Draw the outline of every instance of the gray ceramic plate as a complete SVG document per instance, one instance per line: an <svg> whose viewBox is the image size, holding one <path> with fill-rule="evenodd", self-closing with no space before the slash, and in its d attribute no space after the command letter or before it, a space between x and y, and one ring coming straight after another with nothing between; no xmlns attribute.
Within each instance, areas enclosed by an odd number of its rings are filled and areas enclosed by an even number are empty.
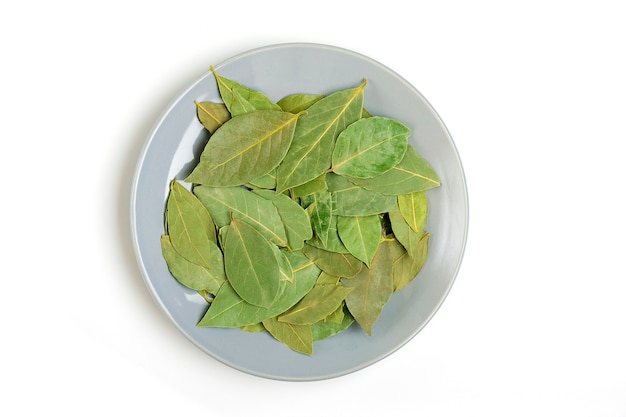
<svg viewBox="0 0 626 417"><path fill-rule="evenodd" d="M368 336L356 325L336 336L314 343L314 355L308 356L294 352L265 333L248 333L235 329L196 328L196 324L205 312L207 304L200 296L178 284L169 273L161 254L160 237L163 232L163 217L169 182L174 178L184 178L195 163L207 138L197 119L194 101L220 101L214 77L209 71L175 99L158 120L148 138L139 161L132 189L131 213L133 238L137 257L145 281L156 302L187 338L212 357L239 370L258 376L283 380L316 380L340 376L366 367L394 352L414 337L437 311L452 286L463 256L468 226L468 205L466 185L460 160L452 140L440 118L421 94L405 80L388 68L369 58L347 50L329 46L312 44L280 44L250 51L214 66L220 74L265 93L274 101L293 93L329 93L336 90L358 86L365 77L368 81L363 102L370 113L400 120L412 129L411 143L431 164L442 180L442 187L428 191L430 214L427 230L431 233L429 260L420 274L411 284L392 296L374 327L372 336Z"/></svg>

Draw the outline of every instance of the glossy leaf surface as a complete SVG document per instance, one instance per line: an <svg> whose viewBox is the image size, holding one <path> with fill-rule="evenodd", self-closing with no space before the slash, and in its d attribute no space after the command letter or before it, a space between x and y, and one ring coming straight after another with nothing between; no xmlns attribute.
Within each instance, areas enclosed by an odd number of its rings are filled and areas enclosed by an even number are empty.
<svg viewBox="0 0 626 417"><path fill-rule="evenodd" d="M332 168L335 173L360 178L370 178L388 171L401 161L407 149L410 129L401 123L393 119L375 116L358 120L341 132L337 138L332 157Z"/></svg>
<svg viewBox="0 0 626 417"><path fill-rule="evenodd" d="M202 152L199 163L185 180L186 182L216 186L235 186L255 180L271 172L284 158L291 144L298 115L280 111L258 110L231 119L213 134Z"/></svg>

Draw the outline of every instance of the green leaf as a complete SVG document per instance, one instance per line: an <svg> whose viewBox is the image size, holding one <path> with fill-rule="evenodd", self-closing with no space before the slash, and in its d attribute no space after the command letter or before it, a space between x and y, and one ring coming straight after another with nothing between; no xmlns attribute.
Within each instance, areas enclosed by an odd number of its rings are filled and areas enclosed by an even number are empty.
<svg viewBox="0 0 626 417"><path fill-rule="evenodd" d="M368 216L339 216L337 225L339 236L346 247L354 257L362 261L368 266L370 265L373 257L376 252L382 236L381 222L378 215L372 215Z"/></svg>
<svg viewBox="0 0 626 417"><path fill-rule="evenodd" d="M318 177L315 178L301 185L295 187L291 189L293 197L296 198L307 196L318 192L327 190L326 177L326 172Z"/></svg>
<svg viewBox="0 0 626 417"><path fill-rule="evenodd" d="M323 320L315 323L311 325L313 341L317 341L325 339L338 334L350 327L350 326L354 321L354 319L344 306L342 310L344 314L341 322L337 323L330 321Z"/></svg>
<svg viewBox="0 0 626 417"><path fill-rule="evenodd" d="M270 318L263 321L264 326L273 337L295 351L305 354L311 355L313 351L312 341L313 342L312 334L310 325L299 325L279 322L276 318Z"/></svg>
<svg viewBox="0 0 626 417"><path fill-rule="evenodd" d="M429 233L424 233L418 242L415 248L415 252L410 255L402 245L394 239L392 244L396 247L394 250L393 270L394 284L394 292L399 291L415 279L425 264L428 257ZM403 251L398 251L397 246L401 247Z"/></svg>
<svg viewBox="0 0 626 417"><path fill-rule="evenodd" d="M193 101L196 105L198 119L205 128L212 134L226 122L231 118L231 115L227 108L223 103L203 102Z"/></svg>
<svg viewBox="0 0 626 417"><path fill-rule="evenodd" d="M249 303L262 307L268 307L272 304L279 292L280 286L280 260L273 248L274 247L261 233L244 221L233 219L225 237L225 243L224 260L226 275L230 283L240 297Z"/></svg>
<svg viewBox="0 0 626 417"><path fill-rule="evenodd" d="M303 207L305 207L310 219L312 229L316 236L325 247L328 243L329 235L332 222L334 207L333 195L326 190L324 190L301 198L301 203Z"/></svg>
<svg viewBox="0 0 626 417"><path fill-rule="evenodd" d="M252 180L247 184L248 188L257 189L275 189L276 185L276 170L274 169L266 174L256 179Z"/></svg>
<svg viewBox="0 0 626 417"><path fill-rule="evenodd" d="M209 211L216 225L222 227L230 224L231 213L236 213L256 228L269 240L279 246L284 247L288 246L287 238L282 220L275 205L270 201L242 187L219 187L197 186L192 191Z"/></svg>
<svg viewBox="0 0 626 417"><path fill-rule="evenodd" d="M347 127L337 138L332 157L332 169L335 173L360 178L370 178L388 171L401 161L407 149L410 129L401 123L393 119L376 116L358 120Z"/></svg>
<svg viewBox="0 0 626 417"><path fill-rule="evenodd" d="M328 238L325 246L318 237L314 235L313 238L308 240L307 243L312 246L329 251L333 252L344 253L349 253L349 250L345 246L341 240L338 233L337 226L337 222L338 216L334 214L331 218L331 222L329 227Z"/></svg>
<svg viewBox="0 0 626 417"><path fill-rule="evenodd" d="M365 189L359 186L354 184L343 177L333 173L326 174L327 189L334 194L336 199L335 214L346 216L363 216L386 213L396 205L396 197L383 194Z"/></svg>
<svg viewBox="0 0 626 417"><path fill-rule="evenodd" d="M394 167L388 171L375 177L366 179L346 176L350 181L367 189L389 195L395 195L406 194L419 191L423 191L440 186L440 180L437 174L423 157L411 146L408 146L403 159Z"/></svg>
<svg viewBox="0 0 626 417"><path fill-rule="evenodd" d="M168 235L162 235L161 242L162 252L170 272L181 284L191 289L198 291L205 291L211 294L216 294L219 289L226 279L224 270L223 257L221 252L217 246L211 253L212 261L210 267L201 266L194 263L181 256L172 246Z"/></svg>
<svg viewBox="0 0 626 417"><path fill-rule="evenodd" d="M318 278L316 282L316 285L324 285L328 284L333 285L338 285L339 283L340 277L335 275L331 275L327 273L322 271Z"/></svg>
<svg viewBox="0 0 626 417"><path fill-rule="evenodd" d="M291 144L298 115L280 111L264 110L257 110L231 119L213 134L202 152L199 163L185 180L186 182L216 186L229 186L240 185L257 179L275 169L285 156Z"/></svg>
<svg viewBox="0 0 626 417"><path fill-rule="evenodd" d="M283 111L294 113L298 113L309 108L310 106L318 101L325 96L322 94L293 94L285 97L280 100L276 103L280 106Z"/></svg>
<svg viewBox="0 0 626 417"><path fill-rule="evenodd" d="M282 219L289 246L293 250L300 250L304 247L304 242L312 237L313 233L309 216L306 211L297 203L285 195L281 194L276 194L272 191L268 190L255 190L256 194L270 201L276 206L279 215Z"/></svg>
<svg viewBox="0 0 626 417"><path fill-rule="evenodd" d="M257 110L281 110L279 106L271 101L266 95L262 93L249 88L233 80L224 77L218 74L211 65L211 70L215 77L221 97L232 116L233 117L237 116Z"/></svg>
<svg viewBox="0 0 626 417"><path fill-rule="evenodd" d="M403 217L409 226L416 232L421 234L424 230L427 221L428 213L428 204L427 197L425 192L416 192L414 193L397 195L398 207Z"/></svg>
<svg viewBox="0 0 626 417"><path fill-rule="evenodd" d="M237 294L228 282L224 283L216 295L210 307L198 324L199 327L224 327L231 328L254 324L271 317L279 315L297 303L315 284L321 270L301 252L301 250L293 253L284 253L291 265L294 275L294 282L280 281L281 288L279 291L280 295L269 308L259 307L246 302Z"/></svg>
<svg viewBox="0 0 626 417"><path fill-rule="evenodd" d="M398 206L389 212L389 216L394 236L405 248L410 255L416 253L419 242L424 232L416 232L411 228L402 215Z"/></svg>
<svg viewBox="0 0 626 417"><path fill-rule="evenodd" d="M359 119L362 111L364 83L360 87L335 92L325 97L308 108L307 113L299 118L294 135L294 139L287 154L277 170L277 192L281 193L286 190L305 183L321 175L330 167L333 146L338 134L350 124Z"/></svg>
<svg viewBox="0 0 626 417"><path fill-rule="evenodd" d="M334 285L315 285L299 302L286 312L278 316L278 321L295 324L312 324L328 316L341 306L346 296L350 293L351 289L342 286Z"/></svg>
<svg viewBox="0 0 626 417"><path fill-rule="evenodd" d="M166 213L167 229L173 248L182 256L193 263L210 268L214 256L213 252L216 246L215 226L212 217L200 201L188 190L175 180L170 183L170 191L167 202L167 209Z"/></svg>
<svg viewBox="0 0 626 417"><path fill-rule="evenodd" d="M393 291L393 282L391 253L389 245L387 241L383 241L375 255L369 268L367 267L363 268L355 277L342 279L342 285L353 289L351 293L346 297L346 305L357 322L368 335L372 335L372 329Z"/></svg>
<svg viewBox="0 0 626 417"><path fill-rule="evenodd" d="M349 253L339 253L327 251L307 244L305 244L303 251L306 256L310 259L323 271L329 274L344 277L351 277L356 275L364 266L362 262Z"/></svg>

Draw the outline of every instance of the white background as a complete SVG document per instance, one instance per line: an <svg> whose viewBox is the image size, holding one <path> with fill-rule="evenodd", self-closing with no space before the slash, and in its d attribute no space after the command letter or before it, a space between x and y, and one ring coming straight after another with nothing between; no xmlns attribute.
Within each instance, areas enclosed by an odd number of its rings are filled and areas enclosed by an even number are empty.
<svg viewBox="0 0 626 417"><path fill-rule="evenodd" d="M619 1L312 1L125 1L93 2L36 0L28 2L3 2L0 8L0 155L3 184L1 210L3 237L0 307L0 349L1 415L154 415L267 416L360 415L472 416L626 416L626 224L624 142L626 138L626 16ZM247 375L213 360L185 339L154 303L145 287L134 257L129 224L130 185L139 153L154 121L173 98L214 64L250 49L283 42L327 43L365 54L398 72L426 96L448 126L464 164L470 199L470 228L464 260L452 291L433 320L405 348L373 366L341 378L309 383L278 382Z"/></svg>

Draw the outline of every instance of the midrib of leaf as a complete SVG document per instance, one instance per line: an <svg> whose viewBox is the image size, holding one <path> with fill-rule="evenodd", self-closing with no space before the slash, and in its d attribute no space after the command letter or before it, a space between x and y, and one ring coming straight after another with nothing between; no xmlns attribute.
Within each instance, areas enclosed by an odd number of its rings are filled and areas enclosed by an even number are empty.
<svg viewBox="0 0 626 417"><path fill-rule="evenodd" d="M298 163L293 165L293 169L290 171L286 177L291 177L301 162L314 150L325 135L330 131L331 127L335 127L336 124L340 117L344 115L350 105L361 93L365 87L367 81L364 81L362 85L355 90L355 93L350 99L343 107L340 111L327 126L324 130L317 138L314 142L303 155L299 160Z"/></svg>
<svg viewBox="0 0 626 417"><path fill-rule="evenodd" d="M288 323L287 324L291 331L299 341L300 342L302 346L306 347L307 345L307 344L301 337L298 332L295 331L295 329L292 324Z"/></svg>
<svg viewBox="0 0 626 417"><path fill-rule="evenodd" d="M256 269L252 266L254 265L250 256L250 253L247 247L244 239L239 228L236 224L236 222L231 222L231 226L235 225L234 230L237 234L242 244L243 250L245 254L246 258L254 273L254 277L259 287L262 287L261 282L259 278Z"/></svg>
<svg viewBox="0 0 626 417"><path fill-rule="evenodd" d="M201 105L203 103L200 103L195 100L194 101L194 102L198 108L202 110L204 113L210 117L221 126L224 124L216 117L212 113L207 110Z"/></svg>
<svg viewBox="0 0 626 417"><path fill-rule="evenodd" d="M315 265L314 262L310 261L309 262L295 269L293 269L294 274L300 271Z"/></svg>
<svg viewBox="0 0 626 417"><path fill-rule="evenodd" d="M298 115L294 115L294 117L292 117L286 122L278 126L278 127L259 139L255 142L234 155L230 158L220 163L213 166L211 170L213 171L239 157L254 147L258 146L278 132L294 121L294 119L297 119Z"/></svg>
<svg viewBox="0 0 626 417"><path fill-rule="evenodd" d="M189 227L187 225L184 218L181 214L181 210L178 201L177 202L175 198L173 201L177 208L177 212L176 216L180 219L183 226L183 230L189 241L189 242L193 242L189 231ZM204 253L199 250L195 244L194 244L190 246L192 246L194 250L204 261L208 263L208 260L205 258Z"/></svg>
<svg viewBox="0 0 626 417"><path fill-rule="evenodd" d="M401 136L397 135L385 140L374 144L356 153L342 161L333 167L333 171L337 169L339 167L352 160L381 145L392 140L393 139L397 136Z"/></svg>
<svg viewBox="0 0 626 417"><path fill-rule="evenodd" d="M391 168L393 169L410 174L410 175L426 180L438 185L440 185L440 182L433 179L429 177L427 177L418 173L410 171L400 167L396 166L397 167Z"/></svg>

